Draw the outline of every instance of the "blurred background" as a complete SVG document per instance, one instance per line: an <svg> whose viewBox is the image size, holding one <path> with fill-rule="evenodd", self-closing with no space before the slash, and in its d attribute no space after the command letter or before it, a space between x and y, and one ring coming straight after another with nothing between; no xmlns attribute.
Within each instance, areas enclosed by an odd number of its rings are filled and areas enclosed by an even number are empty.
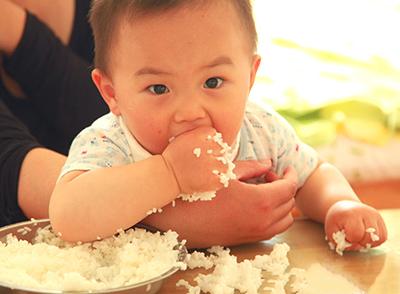
<svg viewBox="0 0 400 294"><path fill-rule="evenodd" d="M265 102L271 105L287 118L302 139L317 149L323 158L335 164L351 182L376 181L400 178L400 37L400 0L253 0L259 38L259 53L263 58L256 83L250 95L251 99Z"/></svg>

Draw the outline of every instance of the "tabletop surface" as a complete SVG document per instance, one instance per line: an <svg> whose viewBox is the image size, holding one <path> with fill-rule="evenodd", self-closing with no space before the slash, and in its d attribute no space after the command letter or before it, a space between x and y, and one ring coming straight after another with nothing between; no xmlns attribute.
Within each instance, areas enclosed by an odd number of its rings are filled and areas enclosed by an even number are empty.
<svg viewBox="0 0 400 294"><path fill-rule="evenodd" d="M272 250L273 244L286 242L291 248L288 254L290 263L290 267L298 267L306 269L313 263L318 263L333 273L344 277L359 288L369 294L393 294L400 293L400 232L398 225L400 222L400 209L379 210L385 220L388 231L388 240L380 246L366 253L352 252L345 252L344 256L340 256L329 249L327 243L322 225L308 220L296 220L290 229L270 240L236 247L231 247L231 253L237 256L239 261L246 259L253 259L256 255L269 254ZM200 272L207 273L207 271L195 269L177 273L165 281L159 293L163 294L170 293L186 293L186 288L174 286L179 279L184 279L192 283L192 279ZM269 293L266 291L260 291L260 293Z"/></svg>

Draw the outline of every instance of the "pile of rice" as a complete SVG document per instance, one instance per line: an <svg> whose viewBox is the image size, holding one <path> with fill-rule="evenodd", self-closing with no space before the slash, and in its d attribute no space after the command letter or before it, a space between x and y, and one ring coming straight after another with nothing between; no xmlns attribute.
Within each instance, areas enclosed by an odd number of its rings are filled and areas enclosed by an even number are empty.
<svg viewBox="0 0 400 294"><path fill-rule="evenodd" d="M18 239L11 234L7 235L5 242L0 242L0 282L25 288L68 291L90 291L103 290L127 286L154 278L168 271L173 267L194 269L199 267L213 271L206 274L198 274L194 279L195 286L184 280L178 281L177 286L186 287L189 294L209 293L213 294L224 293L228 294L237 291L241 293L255 294L262 290L266 290L270 293L299 293L303 294L328 293L332 290L331 284L318 283L322 271L325 279L329 278L337 287L341 287L341 294L350 293L364 293L342 276L331 273L318 264L314 264L307 270L299 268L291 268L287 255L290 249L286 243L276 244L270 254L258 255L252 260L246 259L238 263L237 256L231 255L229 249L218 246L211 247L207 253L195 251L187 256L185 262L179 261L180 246L177 233L170 231L163 234L149 232L143 229L132 229L125 231L120 231L118 235L96 242L76 245L62 240L47 227L39 230L32 243Z"/></svg>
<svg viewBox="0 0 400 294"><path fill-rule="evenodd" d="M121 231L115 236L96 242L77 245L65 242L58 237L47 227L39 230L32 244L24 240L19 240L11 234L7 235L5 242L0 242L0 282L27 288L70 291L91 291L115 288L130 285L157 277L174 267L185 269L187 265L179 260L179 245L177 233L170 231L162 234L149 232L143 229L130 229L125 232Z"/></svg>
<svg viewBox="0 0 400 294"><path fill-rule="evenodd" d="M208 250L208 255L202 252L194 252L187 257L187 264L189 269L198 268L210 269L214 267L213 271L208 274L198 274L194 279L195 285L191 285L187 280L179 280L176 285L187 288L189 294L211 293L212 294L231 294L238 293L257 294L261 290L268 291L268 293L281 294L291 293L302 294L362 294L366 294L343 276L331 272L318 263L314 263L306 270L294 267L290 268L290 264L287 255L290 249L286 243L282 243L274 245L273 250L270 254L258 255L252 260L246 259L238 263L236 256L230 254L229 249L225 249L219 246L214 246ZM321 280L321 276L325 277Z"/></svg>
<svg viewBox="0 0 400 294"><path fill-rule="evenodd" d="M276 244L270 254L258 255L252 260L246 259L240 262L237 261L237 257L230 254L230 250L219 246L211 247L208 251L209 255L199 252L194 252L188 256L187 264L190 269L199 267L207 269L214 267L213 272L208 274L200 274L194 278L196 285L191 285L188 281L182 280L178 281L177 286L185 286L190 294L198 294L202 291L205 293L234 293L237 289L240 293L257 294L264 281L264 276L269 273L271 279L267 281L272 285L263 289L270 290L274 293L285 293L285 287L289 280L290 276L298 276L303 270L294 268L288 271L289 262L287 255L290 248L285 242L281 244Z"/></svg>

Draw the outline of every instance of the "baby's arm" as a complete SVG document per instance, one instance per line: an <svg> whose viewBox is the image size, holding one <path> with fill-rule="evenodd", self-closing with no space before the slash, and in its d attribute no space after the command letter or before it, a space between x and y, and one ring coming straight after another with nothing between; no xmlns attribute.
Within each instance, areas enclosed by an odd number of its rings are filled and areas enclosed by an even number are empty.
<svg viewBox="0 0 400 294"><path fill-rule="evenodd" d="M359 202L360 201L348 182L340 172L332 165L325 162L321 162L299 190L296 196L296 205L303 213L313 220L324 223L326 215L330 207L336 202L342 200L349 200Z"/></svg>
<svg viewBox="0 0 400 294"><path fill-rule="evenodd" d="M101 168L89 171L73 171L62 177L57 184L50 201L49 213L52 225L55 231L61 233L63 239L70 241L90 241L100 237L107 237L115 233L119 228L126 229L146 217L146 212L154 207L162 207L174 199L179 192L179 188L172 172L165 163L161 155L157 155L136 163L122 166L107 168Z"/></svg>
<svg viewBox="0 0 400 294"><path fill-rule="evenodd" d="M216 170L226 173L226 166L216 159L220 154L221 147L206 137L215 134L215 130L210 128L200 128L179 136L172 141L161 155L154 155L147 159L126 165L94 169L87 171L73 171L64 175L57 184L51 198L49 212L52 225L56 232L60 232L63 239L70 241L89 241L94 240L98 237L107 237L115 233L120 228L125 229L135 224L147 216L147 212L154 208L161 208L176 198L178 194L216 190L222 187L218 177L211 171ZM204 152L198 159L193 153L194 147L200 147ZM209 154L204 151L212 149L213 153Z"/></svg>
<svg viewBox="0 0 400 294"><path fill-rule="evenodd" d="M304 185L298 192L296 198L296 204L304 214L314 220L325 224L325 231L329 241L334 242L332 235L336 231L344 230L346 235L346 240L353 245L347 249L352 249L357 250L370 245L373 247L383 243L387 237L386 228L382 218L377 210L361 202L345 178L335 167L328 163L321 163L306 181ZM379 240L376 239L372 240L371 234L365 231L371 227L375 229L376 234L379 236Z"/></svg>

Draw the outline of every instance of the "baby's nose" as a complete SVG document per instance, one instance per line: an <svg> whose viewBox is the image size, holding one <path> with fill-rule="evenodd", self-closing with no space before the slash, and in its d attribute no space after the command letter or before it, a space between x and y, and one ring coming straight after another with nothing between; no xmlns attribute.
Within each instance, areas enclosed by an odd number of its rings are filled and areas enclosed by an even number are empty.
<svg viewBox="0 0 400 294"><path fill-rule="evenodd" d="M194 121L205 118L206 116L206 111L203 106L199 102L195 101L185 101L181 103L180 103L177 108L175 114L175 121L179 123L182 122L187 122Z"/></svg>

